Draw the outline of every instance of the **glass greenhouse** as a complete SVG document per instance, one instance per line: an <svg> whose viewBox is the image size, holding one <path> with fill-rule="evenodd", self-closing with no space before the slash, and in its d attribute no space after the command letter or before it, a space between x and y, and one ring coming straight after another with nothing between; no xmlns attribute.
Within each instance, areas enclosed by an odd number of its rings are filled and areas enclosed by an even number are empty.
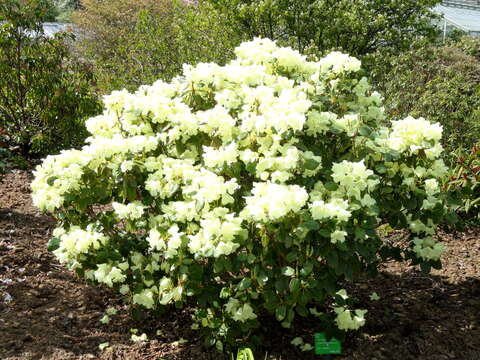
<svg viewBox="0 0 480 360"><path fill-rule="evenodd" d="M444 38L450 32L455 29L463 31L474 37L480 37L480 0L455 0L453 1L443 1L442 4L435 7L434 11L442 16L441 24L444 34Z"/></svg>

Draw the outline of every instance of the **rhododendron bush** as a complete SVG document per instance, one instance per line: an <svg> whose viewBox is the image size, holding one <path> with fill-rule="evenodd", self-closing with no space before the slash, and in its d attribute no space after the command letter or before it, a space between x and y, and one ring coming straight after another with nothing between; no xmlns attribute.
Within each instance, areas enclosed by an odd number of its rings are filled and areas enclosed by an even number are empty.
<svg viewBox="0 0 480 360"><path fill-rule="evenodd" d="M160 81L131 93L119 90L104 98L105 113L86 121L91 136L82 150L70 150L46 158L34 173L33 200L40 209L54 213L59 222L49 245L60 261L89 280L115 288L134 304L150 309L196 304L195 326L210 332L210 343L222 349L222 342L246 337L259 323L260 316L270 312L287 328L296 316L329 318L341 330L357 329L365 323L366 311L354 308L348 294L339 284L365 271L374 271L378 262L394 253L375 232L379 224L388 223L394 228L408 230L410 245L401 256L425 267L437 266L444 247L436 241L436 225L445 215L444 199L439 184L447 169L440 158L442 126L411 117L386 124L380 94L371 91L358 60L336 51L317 61L309 61L291 48L281 48L268 39L255 39L236 48L237 59L224 66L203 63L184 67L183 74L169 83Z"/></svg>

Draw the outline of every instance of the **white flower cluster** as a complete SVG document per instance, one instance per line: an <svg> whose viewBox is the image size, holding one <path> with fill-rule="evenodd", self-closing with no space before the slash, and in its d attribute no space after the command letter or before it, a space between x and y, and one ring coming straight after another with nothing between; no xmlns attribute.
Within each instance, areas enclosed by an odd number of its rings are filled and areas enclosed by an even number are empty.
<svg viewBox="0 0 480 360"><path fill-rule="evenodd" d="M59 239L59 247L54 252L54 253L61 263L66 263L73 259L76 259L79 255L88 253L90 250L99 249L103 246L105 246L108 241L108 237L100 233L93 230L93 225L88 225L85 231L78 226L72 226L67 233L63 228L56 228L53 232L53 236Z"/></svg>
<svg viewBox="0 0 480 360"><path fill-rule="evenodd" d="M319 61L320 67L323 72L343 73L346 72L355 72L360 70L361 66L361 62L357 59L349 56L340 52L332 52Z"/></svg>
<svg viewBox="0 0 480 360"><path fill-rule="evenodd" d="M129 219L133 220L138 219L143 215L145 207L141 202L137 201L125 205L120 203L114 202L112 204L114 210L119 219Z"/></svg>
<svg viewBox="0 0 480 360"><path fill-rule="evenodd" d="M339 192L349 197L355 198L358 200L362 200L362 192L368 188L369 191L373 190L380 181L377 179L368 179L375 173L371 170L366 168L363 160L356 163L344 160L340 163L334 163L332 167L333 174L332 175L333 180L340 185Z"/></svg>
<svg viewBox="0 0 480 360"><path fill-rule="evenodd" d="M254 183L254 187L252 191L252 196L246 197L246 205L241 215L247 219L261 222L276 221L287 215L290 212L298 212L306 203L308 199L308 194L305 189L297 185L282 185L266 182L268 183Z"/></svg>
<svg viewBox="0 0 480 360"><path fill-rule="evenodd" d="M220 286L229 285L230 277L250 275L253 261L262 266L264 257L255 252L258 246L273 247L282 241L274 232L283 227L285 237L293 237L305 223L322 232L322 237L304 246L300 237L292 242L301 249L327 244L334 248L347 248L359 237L351 232L369 220L378 221L382 210L382 190L408 192L415 209L399 206L415 237L413 249L423 260L438 260L442 247L431 240L435 233L435 221L414 220L413 212L427 212L440 204L440 180L447 170L440 156L441 126L411 117L393 122L390 128L379 126L384 117L380 94L370 91L367 80L359 78L360 61L335 51L319 61L307 61L306 57L290 48L281 48L269 39L256 39L238 46L235 60L224 66L202 63L195 66L184 65L183 74L168 83L158 81L133 93L123 90L104 97L105 113L86 121L86 127L91 134L82 150L69 150L47 158L37 167L32 185L34 204L42 210L61 213L63 224L53 235L60 240L55 256L72 267L83 268L86 278L117 288L135 303L148 308L185 301L186 297L212 287L203 286L189 287L195 281L209 281ZM254 304L244 292L241 298L231 297L221 306L234 321L245 322L256 318ZM364 323L364 312L337 307L337 321L340 330L356 329ZM231 267L227 277L202 278L202 269L207 266L230 267L234 255L251 262L242 264L238 274ZM416 205L414 194L421 194L423 201ZM317 266L321 267L327 260L319 258ZM299 283L292 279L291 286L294 290ZM111 258L104 258L110 250Z"/></svg>
<svg viewBox="0 0 480 360"><path fill-rule="evenodd" d="M442 152L442 148L439 142L442 136L442 126L437 123L433 124L422 118L416 119L412 117L408 117L402 120L392 122L392 130L388 139L388 146L392 149L400 152L409 151L412 153L416 153L422 149L426 150L427 156L433 159L437 157Z"/></svg>

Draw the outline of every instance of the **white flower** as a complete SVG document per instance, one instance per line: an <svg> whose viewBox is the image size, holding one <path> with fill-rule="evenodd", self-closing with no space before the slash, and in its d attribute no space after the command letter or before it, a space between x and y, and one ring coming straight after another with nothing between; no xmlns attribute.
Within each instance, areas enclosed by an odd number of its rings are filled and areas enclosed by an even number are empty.
<svg viewBox="0 0 480 360"><path fill-rule="evenodd" d="M334 309L337 314L335 321L337 325L340 330L357 330L366 323L364 317L368 310L356 310L353 312L350 310L346 310L345 307L336 307Z"/></svg>
<svg viewBox="0 0 480 360"><path fill-rule="evenodd" d="M347 195L357 198L359 201L362 198L361 193L366 190L373 190L379 182L378 180L369 179L370 176L374 175L373 171L367 168L364 163L364 160L355 163L344 160L340 163L334 163L332 167L333 174L332 175L333 180L340 185L340 190Z"/></svg>
<svg viewBox="0 0 480 360"><path fill-rule="evenodd" d="M134 162L130 160L126 160L122 162L121 167L121 171L124 173L131 170L133 168Z"/></svg>
<svg viewBox="0 0 480 360"><path fill-rule="evenodd" d="M233 142L228 145L219 149L215 149L211 147L203 146L203 157L205 165L210 168L221 167L225 165L230 165L236 161L238 157L238 152L237 145Z"/></svg>
<svg viewBox="0 0 480 360"><path fill-rule="evenodd" d="M133 297L133 303L141 305L149 309L151 309L154 307L155 303L154 295L153 291L149 290L150 289L145 289L140 293L134 294Z"/></svg>
<svg viewBox="0 0 480 360"><path fill-rule="evenodd" d="M338 242L342 243L343 242L345 241L345 237L347 236L347 232L338 230L335 230L331 235L331 242L334 244Z"/></svg>
<svg viewBox="0 0 480 360"><path fill-rule="evenodd" d="M126 205L117 202L113 202L112 205L115 212L119 219L128 219L132 220L139 219L143 214L146 207L139 201L135 201Z"/></svg>
<svg viewBox="0 0 480 360"><path fill-rule="evenodd" d="M237 299L231 298L225 306L227 312L231 314L233 319L236 321L244 322L249 320L256 319L257 317L252 308L248 303L241 304Z"/></svg>
<svg viewBox="0 0 480 360"><path fill-rule="evenodd" d="M425 180L425 189L428 195L434 195L440 191L438 181L435 179L429 179Z"/></svg>
<svg viewBox="0 0 480 360"><path fill-rule="evenodd" d="M349 205L347 201L345 200L335 198L326 203L322 200L317 200L313 202L310 206L310 211L312 215L313 219L318 220L333 218L339 221L346 221L351 217L351 213L348 209Z"/></svg>
<svg viewBox="0 0 480 360"><path fill-rule="evenodd" d="M330 53L319 61L321 72L328 72L330 71L334 73L355 72L360 70L361 66L361 62L357 59L346 54L339 52L335 51Z"/></svg>

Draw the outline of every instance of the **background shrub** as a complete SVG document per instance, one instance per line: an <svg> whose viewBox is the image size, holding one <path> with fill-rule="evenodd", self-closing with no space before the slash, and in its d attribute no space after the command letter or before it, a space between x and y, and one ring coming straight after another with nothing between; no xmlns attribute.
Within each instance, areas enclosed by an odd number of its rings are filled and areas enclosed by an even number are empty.
<svg viewBox="0 0 480 360"><path fill-rule="evenodd" d="M467 44L478 44L478 41L467 40L460 44L454 43L438 47L427 45L398 56L393 62L394 66L388 76L385 84L386 112L393 118L399 118L409 115L426 117L432 121L439 122L444 128L443 144L450 152L458 148L469 150L480 138L480 59L472 56L479 51L473 46Z"/></svg>
<svg viewBox="0 0 480 360"><path fill-rule="evenodd" d="M86 135L83 119L99 112L99 104L95 95L90 92L90 84L94 80L90 67L71 58L68 43L73 37L66 33L57 34L54 38L48 38L43 34L42 20L44 16L44 9L33 2L23 5L16 1L9 1L0 3L0 14L5 23L0 26L0 126L3 130L3 140L11 146L18 146L23 155L33 156L57 152L62 148L76 146L82 143Z"/></svg>
<svg viewBox="0 0 480 360"><path fill-rule="evenodd" d="M459 204L456 210L465 224L480 223L480 145L475 145L470 149L457 149L453 155L453 163L456 164L451 170L446 184L449 191L454 193L459 198Z"/></svg>
<svg viewBox="0 0 480 360"><path fill-rule="evenodd" d="M143 84L150 84L159 79L169 80L180 72L184 63L190 64L213 61L223 64L233 56L233 48L241 41L235 28L228 27L221 14L206 3L200 2L197 6L187 2L167 0L114 0L110 1L86 0L82 2L82 9L75 14L73 19L82 35L78 47L80 55L91 60L98 75L98 86L103 91L125 88L134 89Z"/></svg>

